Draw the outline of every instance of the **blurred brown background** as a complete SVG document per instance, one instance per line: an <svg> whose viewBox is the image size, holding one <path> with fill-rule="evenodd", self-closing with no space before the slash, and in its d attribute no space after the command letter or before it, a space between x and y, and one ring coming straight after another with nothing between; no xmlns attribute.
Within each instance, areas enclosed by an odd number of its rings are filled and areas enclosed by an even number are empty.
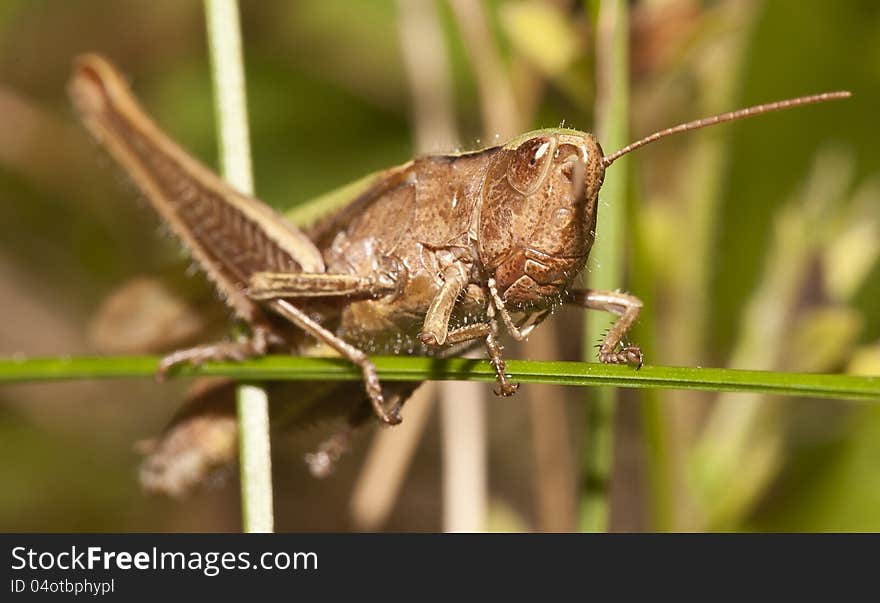
<svg viewBox="0 0 880 603"><path fill-rule="evenodd" d="M880 5L869 0L839 2L648 0L631 3L632 138L675 123L760 102L833 89L852 89L851 101L776 114L666 141L633 155L630 183L628 280L619 285L644 299L648 308L635 335L651 363L880 374L880 158L874 122L880 101ZM143 103L169 133L210 165L216 165L214 117L200 1L4 0L0 5L0 332L0 356L154 351L223 334L226 314L200 277L186 277L188 263L114 166L76 124L64 91L71 60L80 51L100 51L124 70ZM475 2L305 0L298 2L241 2L256 186L258 197L283 210L425 149L477 148L533 127L593 128L598 3L526 0ZM622 393L616 420L610 527L623 530L880 530L880 407L869 403L648 391ZM157 435L180 404L186 383L120 382L30 385L0 388L0 529L7 531L235 531L240 527L236 471L181 502L145 495L137 485L135 442ZM575 529L582 524L577 499L584 488L582 447L588 390L523 385L516 398L499 400L481 385L445 395L486 397L486 429L467 436L477 456L488 450L487 476L477 471L464 481L476 487L476 529ZM329 429L287 435L273 440L278 530L439 530L450 525L441 500L455 488L442 458L455 439L441 438L441 413L433 411L421 436L417 420L405 421L419 443L398 491L391 476L369 477L373 500L384 520L351 513L351 500L373 433L363 433L331 479L309 478L301 459ZM527 346L509 346L509 357L577 359L581 315L566 309Z"/></svg>

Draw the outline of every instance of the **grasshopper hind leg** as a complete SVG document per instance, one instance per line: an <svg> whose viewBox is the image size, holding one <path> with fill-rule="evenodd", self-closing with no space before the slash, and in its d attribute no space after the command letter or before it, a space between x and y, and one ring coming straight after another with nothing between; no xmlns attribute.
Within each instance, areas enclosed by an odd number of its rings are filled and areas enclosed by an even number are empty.
<svg viewBox="0 0 880 603"><path fill-rule="evenodd" d="M305 455L304 460L312 476L318 478L325 478L332 474L339 459L351 449L351 442L356 434L368 421L371 415L370 407L366 405L360 405L350 413L344 426L321 443L315 451ZM401 407L403 401L395 403L397 408Z"/></svg>
<svg viewBox="0 0 880 603"><path fill-rule="evenodd" d="M324 478L333 473L340 458L350 451L355 437L370 423L370 419L373 415L370 404L360 403L349 413L345 423L341 428L322 442L315 451L305 455L304 460L312 476L318 478ZM387 385L386 394L389 403L397 414L416 389L420 386L420 382L398 382Z"/></svg>
<svg viewBox="0 0 880 603"><path fill-rule="evenodd" d="M267 328L256 326L249 337L240 341L222 342L197 346L173 352L163 357L160 362L157 372L157 379L161 381L167 376L174 367L184 364L197 366L210 361L241 361L246 359L265 355L268 351L270 344L275 342L271 333Z"/></svg>

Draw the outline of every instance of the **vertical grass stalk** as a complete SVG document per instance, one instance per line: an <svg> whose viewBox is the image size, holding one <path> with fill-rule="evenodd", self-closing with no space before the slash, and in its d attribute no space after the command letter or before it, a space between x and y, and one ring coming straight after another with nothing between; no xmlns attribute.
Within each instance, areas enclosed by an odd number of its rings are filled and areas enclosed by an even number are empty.
<svg viewBox="0 0 880 603"><path fill-rule="evenodd" d="M687 237L676 242L676 262L664 267L670 293L668 308L658 322L658 353L671 364L687 366L703 363L709 352L712 278L719 256L718 242L719 226L723 213L724 175L728 159L730 130L696 132L681 171L685 178L675 194L681 200L676 217ZM704 514L699 505L688 465L695 444L700 438L701 426L711 398L696 392L671 392L662 396L663 414L655 415L666 424L663 428L667 442L667 466L663 468L671 494L671 529L689 531L705 529ZM706 45L696 66L696 114L711 115L726 111L735 105L742 83L744 55L758 10L756 3L742 2L719 5L717 18L728 25Z"/></svg>
<svg viewBox="0 0 880 603"><path fill-rule="evenodd" d="M237 0L205 0L210 59L212 68L221 169L226 180L244 193L253 194L253 187L240 27ZM272 532L274 527L271 467L268 400L265 390L258 385L240 384L237 391L237 407L239 426L240 458L240 475L242 500L243 528L245 532Z"/></svg>
<svg viewBox="0 0 880 603"><path fill-rule="evenodd" d="M596 49L597 92L596 107L596 131L605 148L614 150L628 143L629 86L628 81L628 8L625 0L602 0L598 14ZM588 407L583 464L583 486L580 514L580 528L585 531L605 531L608 527L610 482L613 457L613 433L615 390L602 388ZM590 276L590 286L599 289L617 289L622 282L624 270L624 230L628 158L624 157L614 164L614 173L606 178L600 198L596 242L591 254L595 271ZM594 341L610 326L609 318L601 313L587 313L584 357L592 361L595 357Z"/></svg>

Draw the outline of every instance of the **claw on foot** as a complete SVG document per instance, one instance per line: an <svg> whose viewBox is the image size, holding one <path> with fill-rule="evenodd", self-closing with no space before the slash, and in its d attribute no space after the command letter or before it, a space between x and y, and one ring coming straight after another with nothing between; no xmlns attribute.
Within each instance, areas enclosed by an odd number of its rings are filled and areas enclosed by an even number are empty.
<svg viewBox="0 0 880 603"><path fill-rule="evenodd" d="M375 371L375 367L367 361L362 366L366 391L370 400L374 412L383 424L394 426L402 422L399 412L400 410L400 405L395 405L389 412L385 407L385 402L380 383Z"/></svg>
<svg viewBox="0 0 880 603"><path fill-rule="evenodd" d="M387 411L383 410L379 416L380 420L385 424L391 426L397 425L402 422L402 418L399 413L399 407L396 406L390 410L392 411Z"/></svg>
<svg viewBox="0 0 880 603"><path fill-rule="evenodd" d="M498 382L498 387L493 390L495 394L500 397L509 397L515 394L519 387L520 383L512 383L506 380Z"/></svg>
<svg viewBox="0 0 880 603"><path fill-rule="evenodd" d="M627 345L623 347L618 351L599 351L599 358L602 363L611 364L626 364L631 366L635 366L637 371L642 367L644 358L643 354L638 346Z"/></svg>

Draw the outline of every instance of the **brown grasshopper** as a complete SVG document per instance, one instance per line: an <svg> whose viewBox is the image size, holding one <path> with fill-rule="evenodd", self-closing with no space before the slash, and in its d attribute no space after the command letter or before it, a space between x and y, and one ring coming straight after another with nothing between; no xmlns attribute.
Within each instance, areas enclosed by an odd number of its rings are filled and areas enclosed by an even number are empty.
<svg viewBox="0 0 880 603"><path fill-rule="evenodd" d="M228 306L251 328L248 339L201 346L172 353L161 361L160 376L179 363L251 357L273 350L299 351L306 333L361 368L368 398L377 417L386 424L399 424L403 395L389 406L368 353L443 354L482 341L497 374L499 396L512 395L517 387L509 379L498 338L501 327L513 338L521 341L559 304L570 304L619 315L598 346L599 361L642 366L640 347L623 343L643 304L637 298L622 292L572 288L575 278L584 267L595 237L598 195L607 169L618 157L666 136L780 109L848 97L849 92L832 92L770 103L691 122L654 133L607 156L591 133L562 128L531 131L503 145L463 154L424 156L383 172L346 205L302 232L257 199L239 193L160 131L140 107L118 72L103 57L87 55L77 58L69 88L75 106L90 132L107 147L214 283Z"/></svg>

